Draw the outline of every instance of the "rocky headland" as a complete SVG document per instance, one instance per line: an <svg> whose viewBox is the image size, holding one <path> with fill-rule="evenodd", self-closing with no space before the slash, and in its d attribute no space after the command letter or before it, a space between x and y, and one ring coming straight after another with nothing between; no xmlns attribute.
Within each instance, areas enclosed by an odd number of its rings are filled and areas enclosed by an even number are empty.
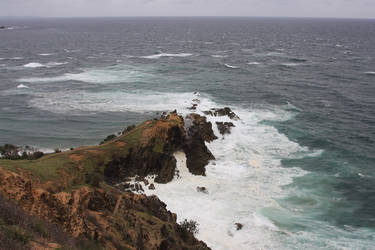
<svg viewBox="0 0 375 250"><path fill-rule="evenodd" d="M85 249L210 249L205 243L196 239L194 235L195 227L193 222L177 224L177 215L167 210L166 205L155 196L147 196L141 192L143 188L154 189L156 187L145 178L152 175L155 183L168 183L177 175L175 152L184 152L186 156L186 166L191 173L197 175L205 175L205 166L215 158L205 144L217 139L210 122L203 116L196 113L192 113L184 117L174 111L157 119L146 121L139 125L127 128L120 136L110 136L99 145L78 148L68 151L42 155L38 158L0 159L0 198L5 199L10 205L22 210L23 217L37 218L46 229L52 225L58 228L63 236L57 238L50 234L42 235L29 230L24 226L14 225L5 218L0 218L0 239L9 236L9 230L13 232L14 244L21 244L24 249L53 249L58 248ZM228 108L208 110L206 115L227 116L234 120L240 118ZM216 124L222 136L229 132L234 125L226 122ZM34 235L21 242L17 241L19 235ZM88 248L72 243L77 241L89 244ZM204 187L196 187L198 192L209 193ZM16 234L8 228L18 227Z"/></svg>

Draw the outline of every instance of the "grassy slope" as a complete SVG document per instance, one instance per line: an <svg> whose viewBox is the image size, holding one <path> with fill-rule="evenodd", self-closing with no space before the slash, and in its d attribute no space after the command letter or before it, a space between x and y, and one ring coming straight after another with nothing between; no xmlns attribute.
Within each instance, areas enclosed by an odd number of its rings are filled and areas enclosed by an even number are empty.
<svg viewBox="0 0 375 250"><path fill-rule="evenodd" d="M128 152L129 148L133 146L140 145L148 140L143 135L145 130L155 125L156 121L146 121L127 133L118 137L111 141L101 145L76 148L75 150L59 153L49 154L37 160L0 160L0 166L11 171L18 172L21 170L25 170L33 175L34 178L38 178L43 183L49 181L58 182L63 176L67 182L68 180L67 186L71 188L77 187L86 183L87 176L96 171L103 173L105 164L115 155L121 155L125 156ZM159 146L156 150L160 150Z"/></svg>

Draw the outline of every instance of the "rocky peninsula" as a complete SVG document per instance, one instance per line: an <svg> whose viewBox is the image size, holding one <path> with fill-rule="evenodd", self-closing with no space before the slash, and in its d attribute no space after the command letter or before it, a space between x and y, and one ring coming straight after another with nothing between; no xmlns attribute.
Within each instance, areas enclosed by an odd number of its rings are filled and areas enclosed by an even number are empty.
<svg viewBox="0 0 375 250"><path fill-rule="evenodd" d="M139 126L126 128L120 136L110 136L99 145L76 148L69 151L43 155L37 159L0 159L0 197L6 205L0 207L0 240L7 239L5 247L20 246L25 249L176 249L210 249L205 243L196 239L193 233L197 230L193 221L177 224L177 215L167 209L165 204L155 196L147 196L138 191L143 187L151 189L155 187L144 178L153 176L156 183L168 183L176 176L176 160L173 153L184 152L186 156L186 166L193 175L205 175L205 166L215 158L204 143L217 139L213 131L211 122L207 121L206 117L193 113L184 117L173 111L168 114L164 113L160 118L143 122ZM205 115L226 116L232 119L240 119L229 108L208 110ZM220 132L224 136L235 125L227 122L216 123ZM12 219L7 218L6 211L16 211ZM31 222L26 225L22 224L18 218ZM206 193L205 187L199 187L198 191Z"/></svg>

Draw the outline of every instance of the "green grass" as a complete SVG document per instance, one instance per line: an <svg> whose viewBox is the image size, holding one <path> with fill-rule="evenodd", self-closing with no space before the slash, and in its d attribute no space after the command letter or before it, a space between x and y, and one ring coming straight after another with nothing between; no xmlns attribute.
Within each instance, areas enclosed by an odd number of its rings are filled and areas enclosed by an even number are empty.
<svg viewBox="0 0 375 250"><path fill-rule="evenodd" d="M116 156L120 156L124 157L128 154L130 147L138 146L149 140L144 135L145 130L153 127L158 121L152 120L143 123L122 135L110 141L98 146L90 146L77 148L69 151L58 153L48 154L36 160L6 160L0 159L0 166L8 170L19 173L20 168L32 174L33 177L39 179L43 183L50 181L54 181L57 183L64 181L67 190L72 190L86 184L87 176L91 176L95 173L103 173L106 164ZM153 149L154 152L162 153L164 148L164 143L156 133ZM178 124L178 120L172 119L167 121L174 125Z"/></svg>

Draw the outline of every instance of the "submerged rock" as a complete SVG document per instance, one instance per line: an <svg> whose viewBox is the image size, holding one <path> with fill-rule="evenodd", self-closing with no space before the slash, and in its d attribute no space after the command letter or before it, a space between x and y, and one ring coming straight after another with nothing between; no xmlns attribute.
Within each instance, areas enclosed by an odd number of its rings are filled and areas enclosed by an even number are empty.
<svg viewBox="0 0 375 250"><path fill-rule="evenodd" d="M206 187L199 187L198 185L197 190L197 192L201 192L207 194L208 194L208 189L207 191Z"/></svg>
<svg viewBox="0 0 375 250"><path fill-rule="evenodd" d="M235 223L236 229L238 231L242 229L243 228L243 224L239 223Z"/></svg>
<svg viewBox="0 0 375 250"><path fill-rule="evenodd" d="M231 128L236 126L231 122L216 122L216 124L220 133L220 134L224 135L225 134L230 134L231 132Z"/></svg>
<svg viewBox="0 0 375 250"><path fill-rule="evenodd" d="M151 183L148 187L149 190L155 190L155 187L153 183Z"/></svg>

